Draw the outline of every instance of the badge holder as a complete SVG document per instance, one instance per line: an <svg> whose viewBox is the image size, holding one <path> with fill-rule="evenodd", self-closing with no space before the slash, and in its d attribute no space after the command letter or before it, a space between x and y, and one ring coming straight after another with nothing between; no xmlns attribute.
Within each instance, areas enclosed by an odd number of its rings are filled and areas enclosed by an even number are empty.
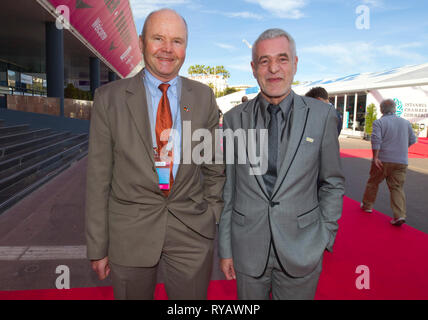
<svg viewBox="0 0 428 320"><path fill-rule="evenodd" d="M156 170L159 178L159 186L160 190L167 191L165 190L170 190L170 179L171 167L172 163L169 158L170 157L161 157L155 148L154 149L154 157Z"/></svg>

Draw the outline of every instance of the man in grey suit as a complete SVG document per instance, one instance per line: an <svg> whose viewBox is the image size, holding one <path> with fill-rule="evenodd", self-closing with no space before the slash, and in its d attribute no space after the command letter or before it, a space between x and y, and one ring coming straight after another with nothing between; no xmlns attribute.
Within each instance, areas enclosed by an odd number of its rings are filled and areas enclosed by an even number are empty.
<svg viewBox="0 0 428 320"><path fill-rule="evenodd" d="M270 29L260 35L253 47L252 69L262 91L255 99L234 108L224 115L224 129L234 132L256 129L260 138L262 129L268 131L268 143L255 142L259 145L266 145L268 150L261 151L267 160L267 170L257 170L257 163L251 163L253 148L246 148L247 158L246 164L226 162L226 182L223 194L224 207L220 221L219 242L220 266L227 279L237 279L238 299L268 299L271 293L273 299L314 299L321 270L324 249L331 252L338 227L337 220L341 217L344 189L344 179L341 168L337 135L337 117L334 108L317 100L297 95L291 89L298 61L294 39L281 29ZM228 148L225 143L226 160L239 158L239 147ZM248 144L252 142L248 134Z"/></svg>
<svg viewBox="0 0 428 320"><path fill-rule="evenodd" d="M87 255L100 279L105 279L111 272L115 299L153 299L159 266L163 266L163 278L169 299L206 299L213 258L213 244L218 220L223 206L221 195L224 182L224 165L206 161L200 162L183 160L199 144L190 137L197 129L208 130L213 134L219 123L219 114L213 91L206 85L178 76L179 71L184 61L187 43L187 26L183 18L174 11L164 9L151 13L146 19L140 44L144 55L145 69L132 78L119 80L97 89L92 113L87 175L86 222ZM178 139L172 139L172 149L168 139L171 128L178 134Z"/></svg>

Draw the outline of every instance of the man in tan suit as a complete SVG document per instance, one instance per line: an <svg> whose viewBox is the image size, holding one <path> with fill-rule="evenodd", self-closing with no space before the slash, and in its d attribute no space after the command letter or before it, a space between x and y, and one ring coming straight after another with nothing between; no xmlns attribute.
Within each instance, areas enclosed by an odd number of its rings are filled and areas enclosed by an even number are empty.
<svg viewBox="0 0 428 320"><path fill-rule="evenodd" d="M206 299L213 258L213 241L223 204L221 196L224 183L224 166L207 161L199 165L192 161L183 161L200 142L191 140L188 135L199 129L208 129L213 137L219 121L219 113L212 90L203 84L177 76L184 61L187 43L187 26L185 20L173 10L163 9L152 13L147 17L140 40L146 68L134 77L114 82L96 90L91 123L90 142L88 162L86 210L86 232L88 256L100 279L105 279L111 271L115 299L153 299L158 269L161 260L164 267L163 276L167 293L170 299ZM174 139L169 130L178 133L178 139Z"/></svg>

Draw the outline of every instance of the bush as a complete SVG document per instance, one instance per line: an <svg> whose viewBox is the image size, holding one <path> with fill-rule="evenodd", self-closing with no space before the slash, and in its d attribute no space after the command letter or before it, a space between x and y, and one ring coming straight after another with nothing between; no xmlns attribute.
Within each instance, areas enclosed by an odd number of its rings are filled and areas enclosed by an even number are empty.
<svg viewBox="0 0 428 320"><path fill-rule="evenodd" d="M238 91L240 91L235 88L231 87L228 87L223 91L216 92L216 98L224 96L230 94L234 93Z"/></svg>
<svg viewBox="0 0 428 320"><path fill-rule="evenodd" d="M376 106L374 104L370 104L366 109L365 124L365 133L370 136L372 133L373 127L373 123L377 118Z"/></svg>
<svg viewBox="0 0 428 320"><path fill-rule="evenodd" d="M92 101L92 96L91 92L87 91L81 90L75 87L73 87L75 86L71 83L70 82L64 90L64 94L65 98L72 99L83 100Z"/></svg>

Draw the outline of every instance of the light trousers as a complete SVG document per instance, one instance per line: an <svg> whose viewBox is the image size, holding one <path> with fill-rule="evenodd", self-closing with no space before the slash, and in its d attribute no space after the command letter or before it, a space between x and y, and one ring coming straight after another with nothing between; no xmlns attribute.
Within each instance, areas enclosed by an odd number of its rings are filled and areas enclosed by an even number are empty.
<svg viewBox="0 0 428 320"><path fill-rule="evenodd" d="M390 192L390 200L394 218L406 218L406 202L404 190L404 186L407 168L408 166L404 164L385 162L383 162L383 169L380 170L372 163L370 171L370 176L367 183L363 198L363 207L367 209L372 209L376 199L380 182L381 183L385 179Z"/></svg>
<svg viewBox="0 0 428 320"><path fill-rule="evenodd" d="M278 261L273 245L271 245L269 256L266 269L262 276L257 278L242 273L236 272L238 297L239 300L269 300L271 296L273 300L313 300L315 295L319 279L322 269L322 258L313 272L303 277L296 278L289 275L282 269Z"/></svg>

